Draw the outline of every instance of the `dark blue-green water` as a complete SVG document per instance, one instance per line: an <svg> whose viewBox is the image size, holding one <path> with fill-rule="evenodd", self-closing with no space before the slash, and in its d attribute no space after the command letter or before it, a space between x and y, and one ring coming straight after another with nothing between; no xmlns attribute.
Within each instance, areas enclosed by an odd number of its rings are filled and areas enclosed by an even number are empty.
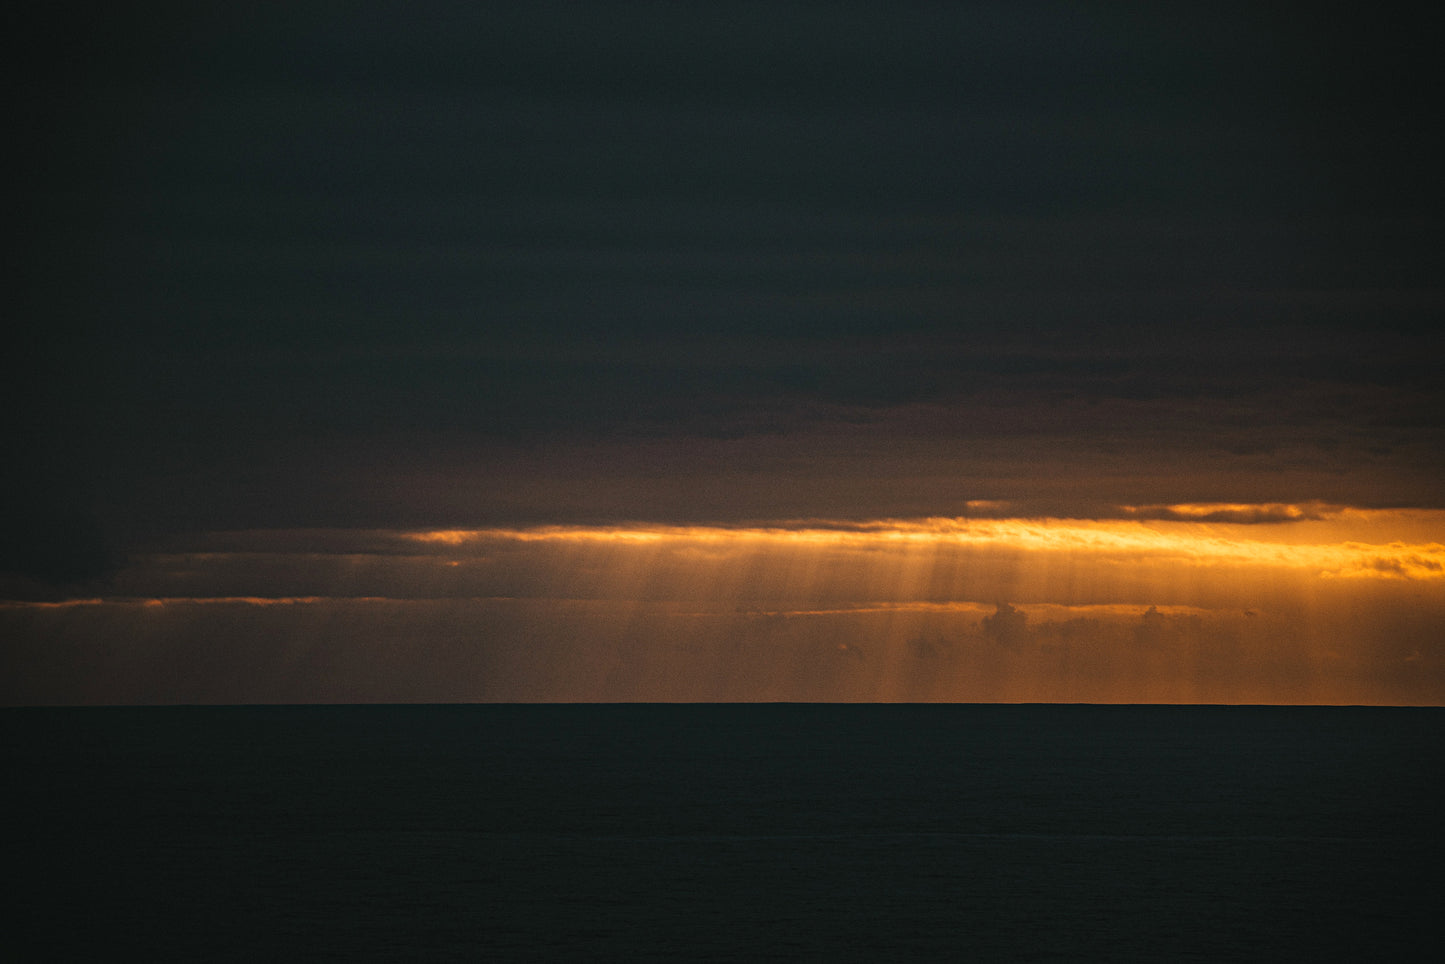
<svg viewBox="0 0 1445 964"><path fill-rule="evenodd" d="M617 705L25 709L0 711L9 801L7 875L22 888L10 905L9 943L34 939L39 959L115 957L126 950L168 959L1085 960L1439 960L1445 927L1440 765L1445 761L1445 710L1364 708L820 705Z"/></svg>

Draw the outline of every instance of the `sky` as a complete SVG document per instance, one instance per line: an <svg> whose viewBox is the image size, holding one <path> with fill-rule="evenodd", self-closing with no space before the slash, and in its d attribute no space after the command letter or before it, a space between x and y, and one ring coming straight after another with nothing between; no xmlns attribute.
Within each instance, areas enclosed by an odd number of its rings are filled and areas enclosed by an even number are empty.
<svg viewBox="0 0 1445 964"><path fill-rule="evenodd" d="M0 483L0 702L12 704L538 700L911 700L1445 704L1445 240L1434 36L1411 5L747 3L299 3L278 6L57 4L6 29L12 181L6 218L23 249L7 271Z"/></svg>

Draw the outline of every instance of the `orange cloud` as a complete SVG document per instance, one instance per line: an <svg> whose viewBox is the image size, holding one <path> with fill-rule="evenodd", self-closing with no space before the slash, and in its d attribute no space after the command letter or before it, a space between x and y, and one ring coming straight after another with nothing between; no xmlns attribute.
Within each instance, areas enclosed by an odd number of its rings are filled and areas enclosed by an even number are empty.
<svg viewBox="0 0 1445 964"><path fill-rule="evenodd" d="M804 523L784 527L632 526L580 527L552 526L523 529L436 530L401 534L415 543L455 547L517 543L551 543L560 545L625 547L645 545L674 553L692 548L785 553L807 550L871 552L886 551L944 553L983 549L1093 557L1099 561L1283 568L1324 576L1381 577L1431 580L1445 578L1445 513L1373 514L1354 512L1340 529L1355 534L1374 521L1382 531L1393 530L1403 518L1441 537L1412 543L1397 539L1369 542L1356 539L1329 540L1330 528L1310 530L1319 541L1299 542L1297 532L1282 533L1262 522L1328 522L1345 514L1345 509L1307 510L1297 506L1220 506L1211 504L1167 507L1178 517L1093 520L1057 519L942 519Z"/></svg>

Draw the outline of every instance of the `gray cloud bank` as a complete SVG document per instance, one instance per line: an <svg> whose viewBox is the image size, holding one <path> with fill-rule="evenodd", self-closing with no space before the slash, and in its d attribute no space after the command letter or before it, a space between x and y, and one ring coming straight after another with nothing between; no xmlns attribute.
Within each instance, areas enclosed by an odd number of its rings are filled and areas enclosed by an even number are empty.
<svg viewBox="0 0 1445 964"><path fill-rule="evenodd" d="M27 243L13 270L17 332L4 355L6 463L0 511L28 518L40 493L62 492L65 514L95 519L118 552L176 532L254 526L475 524L620 518L703 519L954 514L979 498L1165 504L1192 500L1442 505L1440 156L1432 35L1399 11L1113 7L920 4L531 5L513 12L464 4L297 5L274 15L201 8L138 14L60 5L10 59L28 91L7 107L23 181L14 224Z"/></svg>

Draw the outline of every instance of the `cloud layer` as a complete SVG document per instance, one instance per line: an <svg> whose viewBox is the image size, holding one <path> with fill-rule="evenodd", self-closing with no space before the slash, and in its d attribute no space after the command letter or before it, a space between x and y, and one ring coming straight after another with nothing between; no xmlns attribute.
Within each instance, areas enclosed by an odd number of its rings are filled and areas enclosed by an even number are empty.
<svg viewBox="0 0 1445 964"><path fill-rule="evenodd" d="M513 9L444 0L334 5L297 0L281 9L38 9L4 40L19 92L2 106L15 174L7 334L0 362L0 596L7 699L678 698L1145 698L1439 700L1435 664L1445 478L1444 202L1436 35L1421 11L1381 7L1301 16L1294 6L810 2L524 4Z"/></svg>

